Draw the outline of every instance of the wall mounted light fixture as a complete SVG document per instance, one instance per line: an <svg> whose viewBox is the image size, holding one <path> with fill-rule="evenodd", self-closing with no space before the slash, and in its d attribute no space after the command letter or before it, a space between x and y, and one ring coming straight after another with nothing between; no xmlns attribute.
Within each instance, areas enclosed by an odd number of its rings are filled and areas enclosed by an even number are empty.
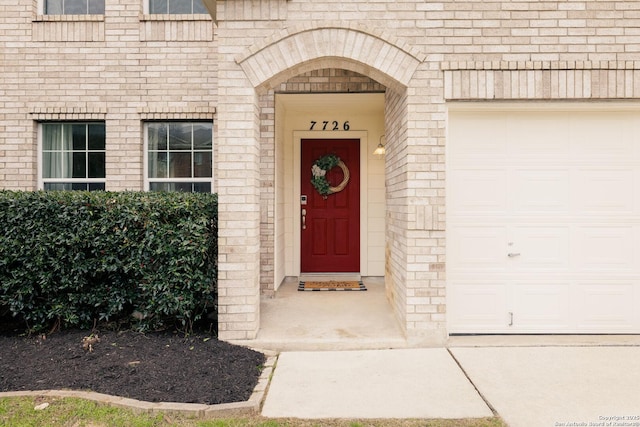
<svg viewBox="0 0 640 427"><path fill-rule="evenodd" d="M380 136L380 138L379 143L375 150L374 149L373 155L380 157L384 156L386 152L385 145L383 145L382 141L385 136L384 134Z"/></svg>

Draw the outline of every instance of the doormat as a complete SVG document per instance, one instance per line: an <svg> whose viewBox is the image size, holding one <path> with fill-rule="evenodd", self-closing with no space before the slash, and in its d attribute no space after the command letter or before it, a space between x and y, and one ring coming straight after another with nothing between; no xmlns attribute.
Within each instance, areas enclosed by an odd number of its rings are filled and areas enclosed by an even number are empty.
<svg viewBox="0 0 640 427"><path fill-rule="evenodd" d="M361 281L310 281L302 282L299 283L298 291L366 291L367 289Z"/></svg>

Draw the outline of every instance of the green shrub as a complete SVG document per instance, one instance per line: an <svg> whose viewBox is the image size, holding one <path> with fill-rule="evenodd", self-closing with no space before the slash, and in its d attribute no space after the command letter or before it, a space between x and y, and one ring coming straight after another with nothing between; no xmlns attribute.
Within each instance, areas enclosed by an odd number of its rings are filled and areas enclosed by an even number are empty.
<svg viewBox="0 0 640 427"><path fill-rule="evenodd" d="M177 322L187 329L207 311L214 308L216 299L217 263L217 197L210 194L119 192L20 192L0 191L0 307L25 320L29 328L35 331L53 327L89 327L100 321L131 321L133 327L142 330L162 328Z"/></svg>

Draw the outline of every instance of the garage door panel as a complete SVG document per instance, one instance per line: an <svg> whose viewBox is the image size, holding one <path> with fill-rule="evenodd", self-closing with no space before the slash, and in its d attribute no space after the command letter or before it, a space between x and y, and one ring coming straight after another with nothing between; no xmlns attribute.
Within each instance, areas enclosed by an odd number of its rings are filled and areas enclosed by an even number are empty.
<svg viewBox="0 0 640 427"><path fill-rule="evenodd" d="M635 262L635 253L638 247L638 241L634 239L635 231L633 227L581 226L575 228L574 265L576 270L597 271L607 270L616 273L623 271L629 272L634 270L638 273L638 266Z"/></svg>
<svg viewBox="0 0 640 427"><path fill-rule="evenodd" d="M457 126L449 128L449 137L460 142L450 148L450 154L455 161L460 161L481 159L485 158L490 159L506 159L506 154L507 140L504 136L506 120L493 114L487 113L473 113L469 114L461 113L460 119L468 124L468 126Z"/></svg>
<svg viewBox="0 0 640 427"><path fill-rule="evenodd" d="M635 272L640 278L640 223L633 228L633 243L634 261L633 263ZM640 288L638 292L640 296ZM640 307L640 304L637 306ZM640 310L637 311L640 313Z"/></svg>
<svg viewBox="0 0 640 427"><path fill-rule="evenodd" d="M503 226L459 226L454 229L449 250L449 256L458 271L480 271L493 270L500 271L504 270L507 257L506 258L505 243L507 240L507 228Z"/></svg>
<svg viewBox="0 0 640 427"><path fill-rule="evenodd" d="M499 212L504 211L507 206L507 172L503 170L474 169L458 169L451 171L449 178L449 184L453 189L453 197L451 201L452 214L454 215L459 212L465 214L476 213Z"/></svg>
<svg viewBox="0 0 640 427"><path fill-rule="evenodd" d="M555 331L567 329L570 324L570 308L569 304L570 286L569 282L554 282L550 283L545 281L538 283L518 283L514 285L513 300L514 326L520 330L539 331Z"/></svg>
<svg viewBox="0 0 640 427"><path fill-rule="evenodd" d="M507 114L507 147L509 159L523 159L527 160L546 159L565 161L570 158L569 126L566 120L558 120L558 116L529 116L528 120L524 120L528 113L519 112ZM558 114L568 117L567 112Z"/></svg>
<svg viewBox="0 0 640 427"><path fill-rule="evenodd" d="M632 129L629 125L631 117L624 113L614 113L599 112L595 113L576 113L572 115L571 138L571 154L574 159L617 161L623 161L633 158L635 151Z"/></svg>
<svg viewBox="0 0 640 427"><path fill-rule="evenodd" d="M569 248L570 230L569 226L556 227L542 226L523 226L519 227L514 227L511 233L513 244L510 248L509 252L521 254L513 259L516 263L512 266L522 271L539 270L556 270L565 271L569 269L570 265L570 253Z"/></svg>
<svg viewBox="0 0 640 427"><path fill-rule="evenodd" d="M638 285L632 282L620 283L602 281L598 283L580 283L577 287L578 302L577 313L577 329L598 330L616 332L622 332L633 329L637 324L636 314L634 313L635 291Z"/></svg>
<svg viewBox="0 0 640 427"><path fill-rule="evenodd" d="M458 281L450 283L447 305L451 308L449 314L450 331L454 332L466 332L487 331L498 332L503 330L508 324L507 295L507 284L504 282L482 283Z"/></svg>
<svg viewBox="0 0 640 427"><path fill-rule="evenodd" d="M634 187L633 191L634 197L634 214L636 217L640 217L640 167L639 165L637 170L635 171L634 176ZM640 161L637 162L640 165Z"/></svg>
<svg viewBox="0 0 640 427"><path fill-rule="evenodd" d="M509 190L509 194L513 195L514 211L523 214L528 214L534 212L569 212L569 201L568 197L570 184L570 175L567 171L555 170L517 170L513 172L512 186Z"/></svg>
<svg viewBox="0 0 640 427"><path fill-rule="evenodd" d="M576 205L574 209L578 212L602 212L622 214L633 214L635 199L638 197L634 187L634 171L630 169L617 169L605 170L599 169L584 169L576 171L576 176L572 184L572 192L574 196Z"/></svg>

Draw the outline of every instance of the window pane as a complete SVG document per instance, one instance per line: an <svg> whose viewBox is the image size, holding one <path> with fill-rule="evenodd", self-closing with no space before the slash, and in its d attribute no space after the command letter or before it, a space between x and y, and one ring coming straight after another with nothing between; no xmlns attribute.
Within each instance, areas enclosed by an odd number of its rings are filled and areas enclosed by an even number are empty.
<svg viewBox="0 0 640 427"><path fill-rule="evenodd" d="M148 124L148 146L149 150L167 150L167 123L152 123L154 122Z"/></svg>
<svg viewBox="0 0 640 427"><path fill-rule="evenodd" d="M63 0L46 0L45 3L44 13L49 15L62 14L63 12Z"/></svg>
<svg viewBox="0 0 640 427"><path fill-rule="evenodd" d="M87 14L87 0L64 0L64 14Z"/></svg>
<svg viewBox="0 0 640 427"><path fill-rule="evenodd" d="M148 165L148 178L167 178L167 153L161 152L149 152L148 157L149 162Z"/></svg>
<svg viewBox="0 0 640 427"><path fill-rule="evenodd" d="M42 178L71 178L71 169L73 161L73 153L70 151L59 152L61 151L48 152L46 151L42 153Z"/></svg>
<svg viewBox="0 0 640 427"><path fill-rule="evenodd" d="M170 162L169 177L176 178L189 178L192 176L191 171L191 152L170 152L169 155Z"/></svg>
<svg viewBox="0 0 640 427"><path fill-rule="evenodd" d="M61 124L62 150L73 150L73 125L69 124Z"/></svg>
<svg viewBox="0 0 640 427"><path fill-rule="evenodd" d="M73 150L86 150L86 124L73 124L72 127L72 132Z"/></svg>
<svg viewBox="0 0 640 427"><path fill-rule="evenodd" d="M105 5L104 0L89 0L88 11L89 14L104 14L105 9Z"/></svg>
<svg viewBox="0 0 640 427"><path fill-rule="evenodd" d="M167 0L149 0L149 10L151 14L166 14L167 12Z"/></svg>
<svg viewBox="0 0 640 427"><path fill-rule="evenodd" d="M159 183L150 183L150 191L170 191L191 192L192 190L192 184L188 182L169 182Z"/></svg>
<svg viewBox="0 0 640 427"><path fill-rule="evenodd" d="M211 183L209 182L197 182L193 184L193 190L194 192L205 193L211 193Z"/></svg>
<svg viewBox="0 0 640 427"><path fill-rule="evenodd" d="M43 152L43 178L66 178L68 177L63 175L63 169L62 164L63 154L59 152Z"/></svg>
<svg viewBox="0 0 640 427"><path fill-rule="evenodd" d="M72 183L71 185L71 189L77 191L84 191L88 190L88 184L86 183Z"/></svg>
<svg viewBox="0 0 640 427"><path fill-rule="evenodd" d="M207 14L209 13L205 6L204 5L202 0L193 0L193 13L196 14Z"/></svg>
<svg viewBox="0 0 640 427"><path fill-rule="evenodd" d="M77 182L69 183L71 182L62 183L56 182L58 183L45 183L43 189L49 191L73 191L71 190L80 191L105 191L105 183L89 183Z"/></svg>
<svg viewBox="0 0 640 427"><path fill-rule="evenodd" d="M194 177L212 177L212 157L211 152L194 152Z"/></svg>
<svg viewBox="0 0 640 427"><path fill-rule="evenodd" d="M43 150L72 150L72 125L65 125L57 123L43 124Z"/></svg>
<svg viewBox="0 0 640 427"><path fill-rule="evenodd" d="M170 123L169 126L169 149L173 151L174 150L191 150L192 144L192 127L191 123Z"/></svg>
<svg viewBox="0 0 640 427"><path fill-rule="evenodd" d="M191 1L189 0L168 0L169 4L169 14L189 14L192 12Z"/></svg>
<svg viewBox="0 0 640 427"><path fill-rule="evenodd" d="M43 124L42 131L43 129L43 150L62 150L62 126L59 124Z"/></svg>
<svg viewBox="0 0 640 427"><path fill-rule="evenodd" d="M91 151L88 155L88 178L105 178L105 153L101 152L93 153Z"/></svg>
<svg viewBox="0 0 640 427"><path fill-rule="evenodd" d="M152 182L148 185L150 185L150 191L168 191L168 189L166 188L166 184L168 183L162 183Z"/></svg>
<svg viewBox="0 0 640 427"><path fill-rule="evenodd" d="M72 190L72 184L70 183L45 183L44 186L44 190L53 191L67 191Z"/></svg>
<svg viewBox="0 0 640 427"><path fill-rule="evenodd" d="M45 0L44 9L44 13L49 15L60 14L75 15L98 14L104 14L105 6L105 0Z"/></svg>
<svg viewBox="0 0 640 427"><path fill-rule="evenodd" d="M191 192L192 190L192 184L187 182L179 182L175 183L170 184L172 185L173 191L186 192Z"/></svg>
<svg viewBox="0 0 640 427"><path fill-rule="evenodd" d="M105 150L105 124L88 124L88 150Z"/></svg>
<svg viewBox="0 0 640 427"><path fill-rule="evenodd" d="M73 173L72 178L86 178L86 152L73 152Z"/></svg>
<svg viewBox="0 0 640 427"><path fill-rule="evenodd" d="M212 123L193 123L193 129L194 149L212 149Z"/></svg>

